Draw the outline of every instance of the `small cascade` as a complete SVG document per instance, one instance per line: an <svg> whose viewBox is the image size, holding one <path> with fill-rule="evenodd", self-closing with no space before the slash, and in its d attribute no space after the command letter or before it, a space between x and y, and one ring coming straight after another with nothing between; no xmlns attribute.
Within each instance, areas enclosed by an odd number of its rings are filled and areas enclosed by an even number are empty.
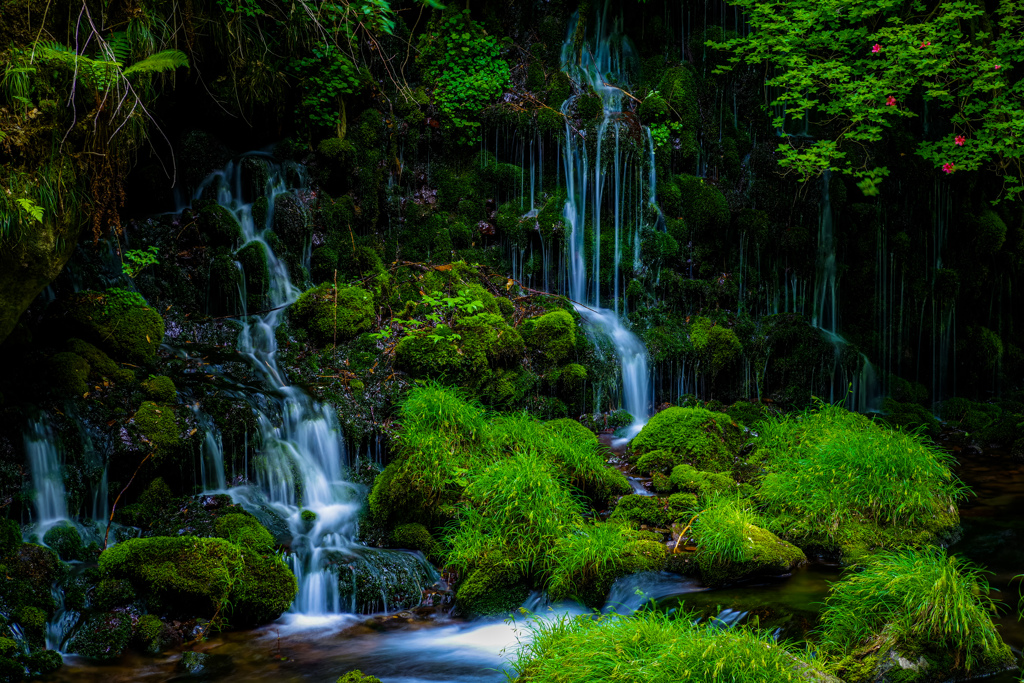
<svg viewBox="0 0 1024 683"><path fill-rule="evenodd" d="M62 467L62 455L58 446L59 442L49 422L49 417L44 412L29 425L24 438L25 448L29 463L35 494L34 505L37 529L40 536L48 529L63 520L68 519L68 514Z"/></svg>
<svg viewBox="0 0 1024 683"><path fill-rule="evenodd" d="M812 323L834 347L834 353L829 402L846 401L847 408L861 412L879 412L881 405L882 392L877 373L865 354L859 354L859 370L851 374L847 372L843 359L844 351L850 343L838 333L838 293L835 245L833 230L833 219L829 189L830 173L825 170L822 183L821 215L818 246L818 269L815 290Z"/></svg>
<svg viewBox="0 0 1024 683"><path fill-rule="evenodd" d="M568 242L569 295L582 317L613 342L621 367L621 405L633 416L634 422L626 431L625 438L634 437L648 420L650 396L650 373L646 348L637 336L627 329L620 317L620 265L622 258L620 240L627 230L626 217L641 216L643 207L626 206L625 169L627 162L620 135L627 125L623 120L623 90L613 83L625 83L626 66L633 57L629 42L619 33L617 22L609 26L606 3L604 13L597 17L594 42L585 45L577 60L573 50L573 40L579 20L576 15L562 49L562 69L581 90L587 84L602 98L603 114L594 143L597 149L592 160L589 156L584 132L574 130L568 116L573 97L563 103L563 113L567 115L564 155L567 198L563 214L570 231ZM614 271L612 280L613 310L601 308L600 274L601 226L605 191L609 184L611 192L614 245ZM585 233L589 224L593 231L592 264L587 265ZM653 142L649 134L645 138L653 159ZM651 181L649 195L640 202L653 198L654 185Z"/></svg>
<svg viewBox="0 0 1024 683"><path fill-rule="evenodd" d="M263 158L268 175L262 195L267 201L266 220L258 225L253 217L251 200L243 192L243 163L232 163L204 180L195 197L216 195L218 203L233 213L242 228L243 245L259 241L266 253L269 276L268 309L265 315L251 315L239 335L238 348L268 388L268 404L258 410L259 448L254 457L255 483L227 489L220 435L211 419L195 408L197 419L206 432L202 452L202 486L209 491L225 492L264 521L279 528L286 525L292 541L289 562L298 580L299 591L292 611L307 616L352 612L357 604L339 584L339 573L362 564L365 550L355 542L361 487L345 480L344 469L348 462L342 431L333 407L318 403L300 389L290 385L277 363L276 330L286 309L302 291L291 283L286 263L276 255L267 238L273 228L274 198L282 193L302 191L302 168L278 165ZM390 607L386 596L378 606Z"/></svg>

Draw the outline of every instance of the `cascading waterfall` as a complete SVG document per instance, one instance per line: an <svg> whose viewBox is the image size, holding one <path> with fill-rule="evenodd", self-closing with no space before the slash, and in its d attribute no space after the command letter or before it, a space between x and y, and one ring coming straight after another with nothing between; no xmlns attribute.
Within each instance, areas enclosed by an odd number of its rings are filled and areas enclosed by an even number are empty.
<svg viewBox="0 0 1024 683"><path fill-rule="evenodd" d="M833 219L829 189L830 173L824 172L818 250L818 269L812 322L833 345L835 352L835 359L832 370L830 402L846 399L847 408L861 412L878 412L880 408L881 392L877 375L867 356L860 353L860 370L851 375L846 372L841 361L843 350L849 344L838 332L838 294L835 245L833 230ZM847 399L847 391L851 392Z"/></svg>
<svg viewBox="0 0 1024 683"><path fill-rule="evenodd" d="M58 523L68 519L68 514L62 468L62 458L58 446L59 442L50 425L48 416L44 413L31 423L24 437L25 450L27 454L35 493L34 503L37 531L41 537L46 530Z"/></svg>
<svg viewBox="0 0 1024 683"><path fill-rule="evenodd" d="M348 463L341 428L332 407L318 403L301 390L288 384L276 361L277 345L275 332L285 308L296 300L300 292L290 281L287 265L277 257L266 239L272 227L275 195L301 188L289 188L286 178L300 169L279 166L266 160L268 178L263 194L268 203L264 225L255 224L251 203L244 202L242 164L231 164L207 178L196 193L197 198L215 186L218 203L232 212L242 228L243 245L258 241L266 252L269 275L268 300L270 311L262 315L251 315L240 334L238 348L272 392L271 400L280 416L276 419L262 410L258 416L261 448L258 456L256 484L231 488L226 492L258 516L266 518L268 509L287 524L292 540L291 566L297 578L300 590L292 610L307 615L352 612L352 604L343 604L336 571L330 569L336 553L356 553L357 514L360 506L357 486L345 480L342 468ZM203 485L222 492L225 487L223 460L217 435L210 425L203 449ZM311 522L309 512L316 516Z"/></svg>
<svg viewBox="0 0 1024 683"><path fill-rule="evenodd" d="M563 104L562 113L567 115L564 157L567 198L563 214L570 231L568 243L569 295L582 316L611 339L620 362L622 374L622 405L635 419L626 432L629 439L640 431L649 416L650 376L646 349L640 339L623 325L619 315L620 305L619 266L622 258L620 240L626 229L625 217L643 215L642 207L625 207L624 168L627 162L621 141L626 129L621 119L623 90L613 83L625 83L626 64L631 54L629 44L618 31L617 22L609 26L606 3L604 13L597 17L594 42L584 47L576 62L573 41L579 20L577 13L562 49L562 69L578 87L588 85L601 97L603 113L594 143L596 148L593 160L588 155L585 131L573 130L568 115L572 97ZM612 184L611 190L614 237L613 310L600 308L600 269L602 209L607 182ZM589 272L586 256L585 234L589 207L593 236L593 263ZM641 192L641 202L653 200L654 190L652 181L648 196ZM653 143L648 133L643 136L653 159Z"/></svg>

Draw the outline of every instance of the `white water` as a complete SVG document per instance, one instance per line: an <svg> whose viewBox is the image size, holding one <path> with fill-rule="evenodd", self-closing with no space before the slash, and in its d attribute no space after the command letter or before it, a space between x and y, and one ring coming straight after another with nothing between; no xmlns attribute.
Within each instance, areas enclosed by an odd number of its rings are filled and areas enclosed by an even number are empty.
<svg viewBox="0 0 1024 683"><path fill-rule="evenodd" d="M621 121L623 90L612 83L626 84L626 67L632 57L629 42L618 33L617 21L609 26L606 3L604 15L597 17L594 41L584 46L577 63L572 43L579 17L573 21L562 49L562 69L581 91L588 84L602 99L603 117L598 126L594 159L589 159L584 132L573 129L569 115L573 97L563 104L562 113L566 115L565 173L567 198L563 214L569 229L569 294L580 314L613 342L621 366L622 380L622 407L633 416L633 422L625 431L626 441L636 435L647 421L650 399L650 374L646 349L638 337L624 326L619 315L620 305L620 237L628 228L626 221L627 216L643 216L642 207L625 206L624 170L628 161L620 143L620 132L627 124ZM600 308L600 251L602 209L606 185L610 185L615 246L612 310ZM589 271L585 252L585 231L588 207L594 236L592 265ZM646 199L654 197L653 183ZM608 144L613 145L611 152L601 149Z"/></svg>
<svg viewBox="0 0 1024 683"><path fill-rule="evenodd" d="M33 503L36 517L36 529L40 537L50 528L59 522L68 519L67 503L62 470L62 457L57 445L58 441L49 423L48 417L44 413L31 423L24 437L25 448L29 463L35 495Z"/></svg>
<svg viewBox="0 0 1024 683"><path fill-rule="evenodd" d="M263 194L269 202L265 224L257 226L252 215L252 205L243 201L242 165L231 164L207 178L197 192L197 197L215 185L218 203L231 211L242 227L243 243L260 242L266 251L270 278L267 304L270 312L249 317L240 335L237 349L247 358L270 391L275 411L259 411L260 450L255 461L256 483L229 489L225 492L259 517L267 519L269 510L287 525L292 538L292 551L288 558L300 589L292 610L303 615L337 614L352 611L353 603L342 604L337 573L330 570L331 552L356 553L357 516L360 506L357 486L345 480L342 472L347 460L342 431L333 408L315 401L299 388L289 385L277 362L276 330L286 309L302 292L290 282L286 264L277 257L265 239L272 227L275 195L295 190L286 186L286 169L267 160L268 180ZM203 484L216 492L225 490L224 464L219 439L211 424L207 429L203 451ZM303 510L312 511L317 516L312 524L301 519Z"/></svg>

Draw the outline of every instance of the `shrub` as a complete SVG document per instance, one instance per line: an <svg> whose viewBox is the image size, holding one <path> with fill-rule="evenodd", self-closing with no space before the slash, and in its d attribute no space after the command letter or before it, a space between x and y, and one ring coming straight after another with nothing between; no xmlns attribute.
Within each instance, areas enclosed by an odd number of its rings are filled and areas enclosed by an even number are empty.
<svg viewBox="0 0 1024 683"><path fill-rule="evenodd" d="M1004 666L1013 661L1013 656L1002 640L992 619L997 610L981 571L967 560L947 554L945 550L933 547L920 550L907 549L876 554L861 571L852 571L832 587L821 615L820 646L831 655L883 653L893 650L912 660L921 654L938 655L937 659L952 659L953 670L936 672L937 677L945 679L951 673L970 672ZM854 673L848 680L860 682L866 677Z"/></svg>
<svg viewBox="0 0 1024 683"><path fill-rule="evenodd" d="M675 454L679 463L686 462L703 469L720 471L731 467L738 447L742 439L742 434L726 415L699 408L687 408L671 407L654 415L630 444L635 451L641 454L659 450Z"/></svg>

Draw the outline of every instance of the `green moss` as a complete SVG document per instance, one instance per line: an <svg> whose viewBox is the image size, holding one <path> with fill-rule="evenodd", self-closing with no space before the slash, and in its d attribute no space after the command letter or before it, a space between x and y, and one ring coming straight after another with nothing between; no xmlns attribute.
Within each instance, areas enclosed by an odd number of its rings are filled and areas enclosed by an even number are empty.
<svg viewBox="0 0 1024 683"><path fill-rule="evenodd" d="M153 655L161 653L170 643L169 629L156 615L146 614L139 618L136 628L134 639L137 645L147 654Z"/></svg>
<svg viewBox="0 0 1024 683"><path fill-rule="evenodd" d="M242 231L233 213L225 207L218 204L211 204L200 210L197 220L198 227L205 237L208 243L214 246L225 246L232 247L242 240Z"/></svg>
<svg viewBox="0 0 1024 683"><path fill-rule="evenodd" d="M252 241L245 245L236 252L235 257L242 267L245 285L246 303L249 312L256 312L265 307L267 294L269 290L270 277L265 244L259 241Z"/></svg>
<svg viewBox="0 0 1024 683"><path fill-rule="evenodd" d="M314 250L311 257L311 275L313 282L319 283L330 282L334 281L335 274L338 269L339 263L339 256L337 250L329 246L321 246Z"/></svg>
<svg viewBox="0 0 1024 683"><path fill-rule="evenodd" d="M666 527L681 517L686 512L672 506L668 498L632 494L621 497L612 512L611 519L627 521L639 524L660 527Z"/></svg>
<svg viewBox="0 0 1024 683"><path fill-rule="evenodd" d="M5 657L11 656L17 653L19 650L17 643L12 639L4 637L0 637L0 656Z"/></svg>
<svg viewBox="0 0 1024 683"><path fill-rule="evenodd" d="M530 349L539 355L545 364L554 365L562 363L576 350L576 322L571 314L563 310L556 310L539 317L527 320L523 326L523 336Z"/></svg>
<svg viewBox="0 0 1024 683"><path fill-rule="evenodd" d="M96 661L111 661L120 657L132 638L133 630L131 615L126 612L107 612L90 616L68 643L68 651Z"/></svg>
<svg viewBox="0 0 1024 683"><path fill-rule="evenodd" d="M137 502L126 506L119 511L118 521L131 526L150 526L166 504L174 499L173 493L162 477L157 477L147 487L140 496Z"/></svg>
<svg viewBox="0 0 1024 683"><path fill-rule="evenodd" d="M696 494L702 500L710 498L723 493L735 493L738 489L738 485L732 478L726 475L709 472L700 471L687 464L681 464L672 469L671 481L674 488L680 492Z"/></svg>
<svg viewBox="0 0 1024 683"><path fill-rule="evenodd" d="M17 683L24 679L25 670L24 666L13 659L4 656L0 656L0 683Z"/></svg>
<svg viewBox="0 0 1024 683"><path fill-rule="evenodd" d="M345 674L338 679L337 679L336 683L381 683L380 679L376 677L364 674L359 670L353 670Z"/></svg>
<svg viewBox="0 0 1024 683"><path fill-rule="evenodd" d="M229 620L233 625L241 627L252 626L267 623L276 619L290 607L298 591L297 580L282 557L276 555L271 551L243 548L243 572L231 590L230 599L231 607Z"/></svg>
<svg viewBox="0 0 1024 683"><path fill-rule="evenodd" d="M714 186L701 178L684 174L676 177L676 184L680 187L682 215L689 227L699 235L707 235L716 233L727 227L730 217L728 204L723 194Z"/></svg>
<svg viewBox="0 0 1024 683"><path fill-rule="evenodd" d="M131 539L108 548L100 555L99 566L105 576L128 579L142 591L156 608L174 614L191 616L200 615L209 617L227 600L243 566L241 549L225 539L182 536Z"/></svg>
<svg viewBox="0 0 1024 683"><path fill-rule="evenodd" d="M317 151L324 156L330 159L348 158L355 150L355 145L350 141L335 137L322 140L317 147Z"/></svg>
<svg viewBox="0 0 1024 683"><path fill-rule="evenodd" d="M134 381L134 374L129 370L120 368L108 355L95 346L80 339L72 338L67 341L66 350L83 358L88 362L90 369L90 376L99 380L106 379L117 382L128 383Z"/></svg>
<svg viewBox="0 0 1024 683"><path fill-rule="evenodd" d="M693 493L673 493L668 497L669 506L677 510L683 511L688 514L692 513L694 514L699 511L699 504L697 495Z"/></svg>
<svg viewBox="0 0 1024 683"><path fill-rule="evenodd" d="M43 537L43 543L55 551L63 561L84 560L84 548L81 537L77 529L69 522L63 522L47 530Z"/></svg>
<svg viewBox="0 0 1024 683"><path fill-rule="evenodd" d="M708 504L708 506L693 523L693 531L697 546L695 558L705 584L714 586L757 573L779 574L787 572L797 565L806 562L806 557L800 549L779 538L769 531L754 523L760 520L741 502L728 499L719 499Z"/></svg>
<svg viewBox="0 0 1024 683"><path fill-rule="evenodd" d="M643 454L659 450L677 455L678 462L688 462L702 469L722 471L731 467L738 448L743 439L742 433L725 415L700 408L687 408L671 407L654 415L630 444L637 453Z"/></svg>
<svg viewBox="0 0 1024 683"><path fill-rule="evenodd" d="M459 586L456 595L456 602L460 612L469 615L487 616L492 615L507 615L516 611L530 594L530 589L516 569L506 564L488 564L480 566L471 572Z"/></svg>
<svg viewBox="0 0 1024 683"><path fill-rule="evenodd" d="M66 397L81 396L88 392L89 387L86 381L90 368L87 361L74 353L66 352L59 352L50 359L48 365L49 387L55 394Z"/></svg>
<svg viewBox="0 0 1024 683"><path fill-rule="evenodd" d="M980 255L986 256L994 254L1002 247L1006 239L1007 227L1003 220L995 211L988 209L972 219L970 223L971 227L972 243Z"/></svg>
<svg viewBox="0 0 1024 683"><path fill-rule="evenodd" d="M721 371L739 359L742 354L742 346L734 331L730 328L716 324L704 317L695 317L689 327L690 340L700 360L700 366L703 373L710 375L713 384L715 376Z"/></svg>
<svg viewBox="0 0 1024 683"><path fill-rule="evenodd" d="M137 595L130 582L123 579L106 578L101 580L94 590L92 606L101 611L107 611L130 604L136 599Z"/></svg>
<svg viewBox="0 0 1024 683"><path fill-rule="evenodd" d="M47 675L60 669L63 665L63 659L59 652L52 650L41 650L29 654L24 660L26 668L31 677L38 677Z"/></svg>
<svg viewBox="0 0 1024 683"><path fill-rule="evenodd" d="M227 539L235 544L260 553L272 553L276 544L270 532L252 515L239 513L231 513L217 518L215 524L215 528L217 536ZM316 518L315 512L312 518Z"/></svg>
<svg viewBox="0 0 1024 683"><path fill-rule="evenodd" d="M333 343L335 336L340 341L347 341L370 329L375 319L375 311L372 294L357 286L339 286L336 290L333 284L323 284L302 294L289 311L290 318L294 325L307 330L313 340L322 345Z"/></svg>
<svg viewBox="0 0 1024 683"><path fill-rule="evenodd" d="M393 541L397 547L412 550L418 550L423 552L428 555L434 550L436 542L427 528L421 524L413 523L401 525L395 528L391 536Z"/></svg>
<svg viewBox="0 0 1024 683"><path fill-rule="evenodd" d="M307 509L302 511L300 516L303 521L309 523L315 522L318 518L316 512Z"/></svg>
<svg viewBox="0 0 1024 683"><path fill-rule="evenodd" d="M638 472L650 475L656 473L665 474L669 474L678 462L678 456L673 452L666 450L653 450L639 456L635 463L635 468Z"/></svg>
<svg viewBox="0 0 1024 683"><path fill-rule="evenodd" d="M152 376L147 380L141 383L142 388L150 399L158 403L169 404L177 403L177 389L174 383L169 377L162 375Z"/></svg>
<svg viewBox="0 0 1024 683"><path fill-rule="evenodd" d="M105 292L83 291L72 296L66 306L68 316L72 323L92 341L110 354L113 358L139 364L147 364L155 361L157 348L164 338L164 322L160 315L150 307L140 295L120 289L113 288Z"/></svg>
<svg viewBox="0 0 1024 683"><path fill-rule="evenodd" d="M273 230L280 240L284 248L291 254L301 254L311 234L312 227L307 210L296 195L287 192L278 194L274 197Z"/></svg>
<svg viewBox="0 0 1024 683"><path fill-rule="evenodd" d="M139 408L132 420L141 437L155 449L158 460L175 453L182 445L180 429L177 423L175 410L171 406L161 405L151 401L145 401Z"/></svg>

